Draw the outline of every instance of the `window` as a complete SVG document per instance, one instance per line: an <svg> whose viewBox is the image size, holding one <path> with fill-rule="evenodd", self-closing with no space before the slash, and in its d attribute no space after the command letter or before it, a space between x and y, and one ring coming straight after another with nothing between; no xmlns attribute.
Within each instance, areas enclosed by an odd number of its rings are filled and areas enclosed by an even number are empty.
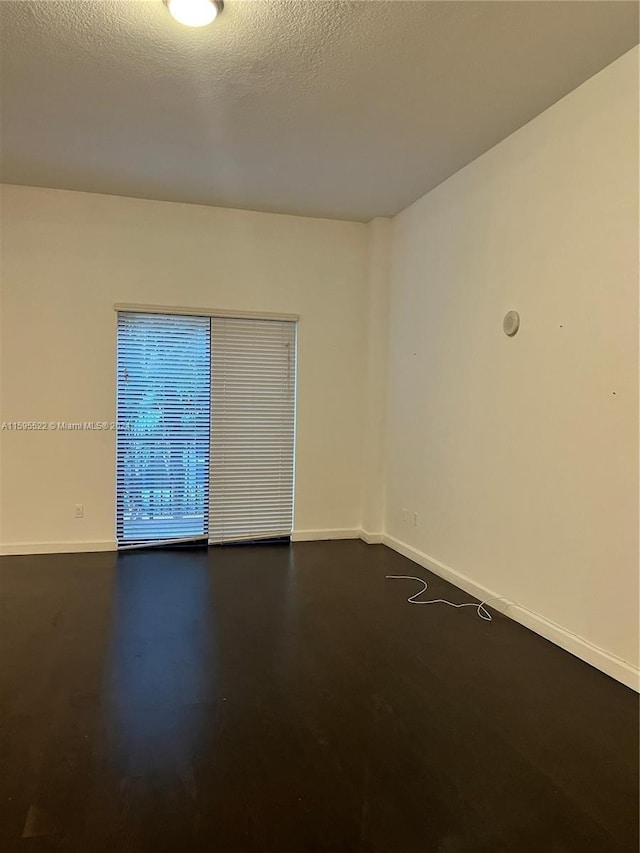
<svg viewBox="0 0 640 853"><path fill-rule="evenodd" d="M154 314L120 313L118 317L118 342L117 409L118 427L117 460L117 538L121 543L207 536L208 527L209 414L210 404L210 318Z"/></svg>
<svg viewBox="0 0 640 853"><path fill-rule="evenodd" d="M273 537L288 536L292 528L294 462L295 367L296 325L291 322L221 318L212 318L212 380L210 506L209 536L211 542L250 540L266 536Z"/></svg>
<svg viewBox="0 0 640 853"><path fill-rule="evenodd" d="M296 323L291 321L122 312L118 313L117 367L117 538L122 545L208 538L213 543L289 536L292 528L294 460L296 345Z"/></svg>

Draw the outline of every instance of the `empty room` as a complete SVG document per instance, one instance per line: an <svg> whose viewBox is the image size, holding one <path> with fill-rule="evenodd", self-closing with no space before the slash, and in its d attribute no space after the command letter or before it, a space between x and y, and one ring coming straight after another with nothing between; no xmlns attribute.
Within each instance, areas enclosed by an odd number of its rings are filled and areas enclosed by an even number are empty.
<svg viewBox="0 0 640 853"><path fill-rule="evenodd" d="M1 0L0 28L0 850L15 853L635 853L639 850L639 142L639 2L616 0Z"/></svg>

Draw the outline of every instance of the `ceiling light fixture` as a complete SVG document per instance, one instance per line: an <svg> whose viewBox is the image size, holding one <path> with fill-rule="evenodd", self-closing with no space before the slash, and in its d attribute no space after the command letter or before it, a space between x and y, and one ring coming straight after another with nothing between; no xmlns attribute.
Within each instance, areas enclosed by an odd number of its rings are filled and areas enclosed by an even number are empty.
<svg viewBox="0 0 640 853"><path fill-rule="evenodd" d="M163 0L173 18L184 25L192 27L201 27L211 23L219 14L223 8L223 0Z"/></svg>

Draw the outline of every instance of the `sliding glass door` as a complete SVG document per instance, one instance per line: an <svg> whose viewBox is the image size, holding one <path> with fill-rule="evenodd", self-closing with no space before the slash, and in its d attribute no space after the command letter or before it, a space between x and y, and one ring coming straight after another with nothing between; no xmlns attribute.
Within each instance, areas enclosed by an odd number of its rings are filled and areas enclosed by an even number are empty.
<svg viewBox="0 0 640 853"><path fill-rule="evenodd" d="M119 313L118 318L117 416L118 420L117 462L117 538L121 544L149 541L207 537L208 528L209 427L210 421L210 341L209 318L201 317L132 313Z"/></svg>
<svg viewBox="0 0 640 853"><path fill-rule="evenodd" d="M294 467L296 324L291 322L232 318L212 318L212 373L210 505L209 538L212 543L248 541L289 536L292 528Z"/></svg>
<svg viewBox="0 0 640 853"><path fill-rule="evenodd" d="M200 539L215 543L260 540L291 535L293 508L296 345L296 322L289 321L122 312L118 313L117 369L117 536L120 546Z"/></svg>

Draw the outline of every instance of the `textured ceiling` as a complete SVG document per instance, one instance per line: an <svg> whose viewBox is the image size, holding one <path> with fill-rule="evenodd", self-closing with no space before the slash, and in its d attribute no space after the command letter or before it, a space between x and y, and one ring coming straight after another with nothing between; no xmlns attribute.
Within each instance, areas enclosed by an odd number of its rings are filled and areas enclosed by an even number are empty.
<svg viewBox="0 0 640 853"><path fill-rule="evenodd" d="M632 47L638 40L638 3L626 2L454 2L402 2L329 2L325 0L249 2L227 1L223 14L212 26L198 30L183 28L170 17L161 1L37 2L2 0L0 7L2 62L2 178L4 182L357 220L393 215Z"/></svg>

